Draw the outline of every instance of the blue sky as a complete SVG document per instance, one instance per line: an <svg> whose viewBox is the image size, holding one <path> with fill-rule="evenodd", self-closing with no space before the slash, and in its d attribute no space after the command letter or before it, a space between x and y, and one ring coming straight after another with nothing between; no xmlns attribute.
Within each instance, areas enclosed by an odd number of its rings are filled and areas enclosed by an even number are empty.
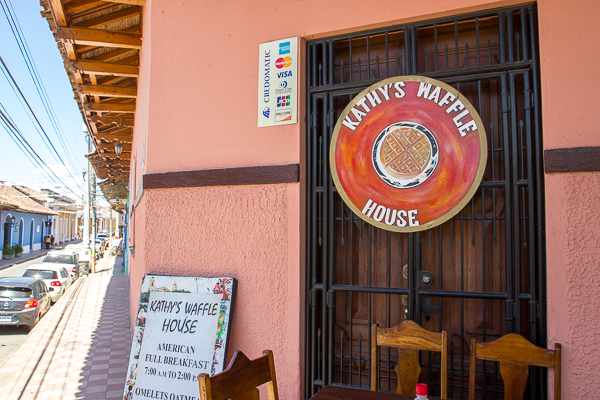
<svg viewBox="0 0 600 400"><path fill-rule="evenodd" d="M0 6L0 54L60 156L68 168L67 169L47 147L35 127L32 115L19 103L19 96L15 94L4 74L0 72L0 103L8 113L29 143L45 162L63 182L58 184L49 180L43 176L38 166L33 164L10 138L4 127L0 123L0 181L14 182L38 190L45 188L57 191L81 202L81 196L85 187L82 175L86 165L87 145L83 131L83 120L75 99L59 50L47 22L40 14L41 7L38 0L0 0L0 4L6 8L11 6L19 22L40 78L44 86L60 125L66 141L66 152L64 149L40 98L3 9ZM73 195L65 186L70 187L78 196Z"/></svg>

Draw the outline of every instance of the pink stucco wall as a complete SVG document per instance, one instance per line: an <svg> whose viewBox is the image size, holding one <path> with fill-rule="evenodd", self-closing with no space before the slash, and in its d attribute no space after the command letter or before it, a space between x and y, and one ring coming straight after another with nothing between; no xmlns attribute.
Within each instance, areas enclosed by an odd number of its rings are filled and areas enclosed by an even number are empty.
<svg viewBox="0 0 600 400"><path fill-rule="evenodd" d="M548 344L562 343L562 398L567 399L600 397L600 383L597 362L600 352L600 268L600 173L578 173L574 174L546 174L546 220L548 328ZM594 17L600 14L600 2L594 1L539 1L539 23L544 145L545 149L600 145L596 116L598 112L595 97L600 79L600 52L590 50L589 44L600 41L600 32L596 29ZM570 85L576 75L583 85Z"/></svg>
<svg viewBox="0 0 600 400"><path fill-rule="evenodd" d="M600 325L598 308L600 304L600 216L600 173L580 173L578 174L559 174L547 176L546 187L548 211L548 265L547 269L548 303L548 342L562 344L563 399L582 398L587 399L598 398L600 393L600 376L597 365L600 354Z"/></svg>
<svg viewBox="0 0 600 400"><path fill-rule="evenodd" d="M144 173L295 163L302 163L304 123L270 128L257 128L256 109L259 43L296 36L306 40L346 32L511 5L521 1L457 0L361 1L357 0L223 1L148 0L144 12L143 42L133 152L137 160L135 182L138 187ZM131 262L132 311L138 296L141 278L146 272L192 275L232 275L240 280L230 348L244 350L252 358L266 348L274 349L282 398L299 398L302 392L304 271L303 266L303 197L301 184L282 185L183 189L146 191L136 210L136 253ZM564 351L563 399L573 398L584 388L585 398L600 397L600 380L593 378L593 364L600 353L600 321L595 310L600 303L599 264L600 225L597 214L600 192L598 173L546 175L546 216L549 343L562 342ZM594 96L600 76L600 54L592 47L600 38L594 22L600 12L600 2L581 0L542 0L538 2L544 148L600 145L594 118L597 113ZM299 110L303 116L304 95L301 70ZM146 165L141 169L145 141ZM264 304L273 306L266 313Z"/></svg>
<svg viewBox="0 0 600 400"><path fill-rule="evenodd" d="M154 243L146 248L144 261L146 273L207 276L230 276L238 279L238 290L235 301L229 346L231 350L241 349L251 358L259 357L263 349L274 350L277 371L281 377L279 385L280 393L292 398L300 384L300 364L302 360L298 344L301 338L301 292L298 246L287 246L298 241L299 209L289 203L289 199L295 199L299 196L297 184L281 185L222 187L146 191L145 196L146 209L155 211L146 215L147 236Z"/></svg>

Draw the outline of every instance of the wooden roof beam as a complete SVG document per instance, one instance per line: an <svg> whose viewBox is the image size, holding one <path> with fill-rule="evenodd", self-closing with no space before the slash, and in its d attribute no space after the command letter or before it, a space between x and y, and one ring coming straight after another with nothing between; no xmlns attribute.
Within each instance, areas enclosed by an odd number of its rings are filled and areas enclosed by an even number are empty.
<svg viewBox="0 0 600 400"><path fill-rule="evenodd" d="M108 97L104 97L100 102L104 104L135 104L135 99L133 98L124 98Z"/></svg>
<svg viewBox="0 0 600 400"><path fill-rule="evenodd" d="M137 66L114 63L95 61L80 60L71 62L71 68L77 71L89 74L122 76L127 77L137 77L139 74L139 67Z"/></svg>
<svg viewBox="0 0 600 400"><path fill-rule="evenodd" d="M65 5L65 13L68 14L76 13L96 6L104 4L105 2L98 0L73 0Z"/></svg>
<svg viewBox="0 0 600 400"><path fill-rule="evenodd" d="M107 85L111 85L128 86L132 83L133 85L137 85L137 77L109 76L98 77L98 84Z"/></svg>
<svg viewBox="0 0 600 400"><path fill-rule="evenodd" d="M135 6L118 11L113 13L107 14L94 18L84 21L76 25L77 27L90 28L96 28L114 23L131 18L139 14L141 10L140 6Z"/></svg>
<svg viewBox="0 0 600 400"><path fill-rule="evenodd" d="M102 157L109 160L105 161L107 166L113 164L119 160L121 160L128 168L130 163L131 162L127 161L131 159L131 153L127 152L124 151L118 158L115 153L102 153Z"/></svg>
<svg viewBox="0 0 600 400"><path fill-rule="evenodd" d="M134 125L134 119L132 118L105 117L93 117L93 116L88 119L90 119L96 123L100 123L105 125L109 125L114 124L117 126L126 127L133 127Z"/></svg>
<svg viewBox="0 0 600 400"><path fill-rule="evenodd" d="M79 88L80 92L89 95L93 95L109 97L128 98L137 98L137 88L133 87L112 86L108 85L80 85Z"/></svg>
<svg viewBox="0 0 600 400"><path fill-rule="evenodd" d="M121 168L121 169L125 168L129 169L130 163L129 158L125 159L120 159L109 160L109 163L102 164L102 167L107 168L105 167ZM105 162L109 155L105 154L97 154L94 159L89 160L94 164L100 162ZM113 154L112 157L116 159L116 154ZM130 157L130 152L126 154Z"/></svg>
<svg viewBox="0 0 600 400"><path fill-rule="evenodd" d="M89 58L89 60L100 61L114 61L122 57L127 56L133 56L137 54L138 49L125 49L121 48L119 49L112 50L92 58Z"/></svg>
<svg viewBox="0 0 600 400"><path fill-rule="evenodd" d="M146 4L146 0L102 0L102 1L115 3L126 4L142 6L145 6Z"/></svg>
<svg viewBox="0 0 600 400"><path fill-rule="evenodd" d="M103 140L110 142L117 140L123 143L132 143L133 139L133 135L131 134L108 134L104 135L100 134L96 137L96 139Z"/></svg>
<svg viewBox="0 0 600 400"><path fill-rule="evenodd" d="M63 42L75 43L81 45L85 45L113 47L137 49L141 49L141 35L136 33L113 32L100 29L94 29L70 27L60 27L57 31L56 36Z"/></svg>
<svg viewBox="0 0 600 400"><path fill-rule="evenodd" d="M50 6L54 19L58 26L67 26L67 20L64 9L63 8L61 0L50 0Z"/></svg>
<svg viewBox="0 0 600 400"><path fill-rule="evenodd" d="M98 46L84 45L75 45L74 48L75 52L78 54L84 53L95 49L99 48Z"/></svg>
<svg viewBox="0 0 600 400"><path fill-rule="evenodd" d="M114 127L114 128L107 129L99 132L100 133L96 136L99 137L103 137L106 135L127 135L131 136L133 133L133 128L129 127L122 128L118 127Z"/></svg>
<svg viewBox="0 0 600 400"><path fill-rule="evenodd" d="M67 25L67 11L63 8L61 0L51 0L49 4L51 12L52 13L59 30ZM77 59L77 56L74 48L74 44L69 42L63 42L64 47L68 58L73 61ZM77 83L84 83L81 74L77 71L73 71L73 75Z"/></svg>
<svg viewBox="0 0 600 400"><path fill-rule="evenodd" d="M101 142L96 144L96 148L104 152L103 153L103 154L108 152L109 153L115 153L114 143L105 143ZM131 152L132 147L131 143L127 144L128 143L124 143L122 144L123 148L123 153L121 154Z"/></svg>
<svg viewBox="0 0 600 400"><path fill-rule="evenodd" d="M95 167L99 169L118 171L129 171L129 164L131 164L131 160L129 158L126 160L120 159L114 158L116 159L105 161L104 157L99 161L103 163L101 164L96 163ZM115 156L117 155L112 155Z"/></svg>
<svg viewBox="0 0 600 400"><path fill-rule="evenodd" d="M96 135L93 135L97 138L102 138L106 137L110 135L124 136L127 137L127 136L131 137L133 133L133 129L131 128L125 128L121 129L117 127L114 128L116 129L108 129L100 132Z"/></svg>
<svg viewBox="0 0 600 400"><path fill-rule="evenodd" d="M84 103L84 108L86 111L105 112L131 113L135 113L136 106L135 104L109 103L111 104L101 103Z"/></svg>
<svg viewBox="0 0 600 400"><path fill-rule="evenodd" d="M70 14L77 13L102 4L105 4L105 2L98 0L73 0L65 4L65 14Z"/></svg>
<svg viewBox="0 0 600 400"><path fill-rule="evenodd" d="M98 136L105 135L119 135L132 134L133 130L131 127L126 127L122 128L115 125L109 125L109 127L104 129L103 130L98 132Z"/></svg>

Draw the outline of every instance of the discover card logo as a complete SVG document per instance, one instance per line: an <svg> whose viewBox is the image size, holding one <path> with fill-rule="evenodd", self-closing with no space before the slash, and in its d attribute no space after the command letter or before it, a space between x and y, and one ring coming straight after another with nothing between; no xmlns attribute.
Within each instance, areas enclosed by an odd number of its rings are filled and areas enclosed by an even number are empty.
<svg viewBox="0 0 600 400"><path fill-rule="evenodd" d="M275 120L276 122L287 121L291 120L292 113L292 109L290 108L285 108L287 109L283 109L277 110L275 112Z"/></svg>

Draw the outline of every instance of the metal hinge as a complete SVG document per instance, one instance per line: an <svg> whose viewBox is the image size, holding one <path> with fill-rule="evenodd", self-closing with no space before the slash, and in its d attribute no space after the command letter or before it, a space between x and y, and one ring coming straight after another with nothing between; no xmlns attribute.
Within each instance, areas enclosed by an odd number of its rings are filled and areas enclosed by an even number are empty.
<svg viewBox="0 0 600 400"><path fill-rule="evenodd" d="M516 303L512 300L506 300L506 320L510 321L514 320L514 319L516 312Z"/></svg>
<svg viewBox="0 0 600 400"><path fill-rule="evenodd" d="M330 290L327 291L326 302L327 306L330 308L335 308L335 295L334 291L330 289Z"/></svg>
<svg viewBox="0 0 600 400"><path fill-rule="evenodd" d="M316 306L317 304L317 289L313 288L314 289L310 289L309 294L309 305L312 306Z"/></svg>
<svg viewBox="0 0 600 400"><path fill-rule="evenodd" d="M505 109L503 108L502 110L503 113L508 112L511 110L511 106L510 93L505 93L501 93L501 95L503 100L502 105L504 107L505 103L506 104L506 108Z"/></svg>

